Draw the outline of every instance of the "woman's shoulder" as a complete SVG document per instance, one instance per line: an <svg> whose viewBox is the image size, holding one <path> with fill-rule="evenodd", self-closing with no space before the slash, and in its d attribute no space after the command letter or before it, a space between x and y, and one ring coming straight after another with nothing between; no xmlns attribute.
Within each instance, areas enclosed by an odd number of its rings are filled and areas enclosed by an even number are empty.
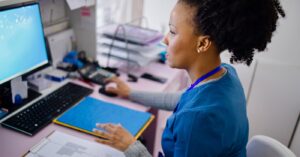
<svg viewBox="0 0 300 157"><path fill-rule="evenodd" d="M226 69L225 74L220 77L216 79L210 80L206 82L202 83L200 83L198 87L197 85L194 91L203 92L207 90L211 90L211 88L215 89L216 88L221 88L220 90L224 89L224 86L236 86L241 87L240 81L237 73L235 69L232 65L226 63L222 63L222 65L221 66Z"/></svg>
<svg viewBox="0 0 300 157"><path fill-rule="evenodd" d="M236 69L231 65L226 63L222 63L221 66L225 68L228 72L228 74L230 74L236 77L237 77L238 74L237 73Z"/></svg>
<svg viewBox="0 0 300 157"><path fill-rule="evenodd" d="M226 69L226 73L220 78L214 81L212 81L197 88L196 87L194 92L195 92L194 96L199 99L201 100L201 97L198 95L201 95L207 99L207 98L211 98L213 100L230 100L233 98L235 98L240 96L242 99L244 96L244 91L241 83L237 73L234 67L231 65L224 63L221 65ZM232 97L232 95L235 95L235 97Z"/></svg>

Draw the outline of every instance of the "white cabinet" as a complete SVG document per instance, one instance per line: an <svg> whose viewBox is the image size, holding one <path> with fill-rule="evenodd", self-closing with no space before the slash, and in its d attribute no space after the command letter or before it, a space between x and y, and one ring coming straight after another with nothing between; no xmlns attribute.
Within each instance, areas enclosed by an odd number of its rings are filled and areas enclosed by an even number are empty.
<svg viewBox="0 0 300 157"><path fill-rule="evenodd" d="M260 134L269 136L278 140L282 143L287 146L291 138L292 133L297 120L298 115L300 110L300 81L300 66L292 65L288 65L271 62L263 61L259 60L253 83L251 92L248 101L248 116L250 124L250 138L254 135Z"/></svg>

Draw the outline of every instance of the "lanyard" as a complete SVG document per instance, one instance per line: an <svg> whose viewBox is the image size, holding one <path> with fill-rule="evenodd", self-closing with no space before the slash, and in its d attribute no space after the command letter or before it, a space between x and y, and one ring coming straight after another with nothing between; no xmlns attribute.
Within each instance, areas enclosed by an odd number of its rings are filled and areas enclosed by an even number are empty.
<svg viewBox="0 0 300 157"><path fill-rule="evenodd" d="M192 90L194 87L204 80L220 71L222 69L221 66L218 66L218 67L207 73L199 78L192 84L191 85L187 90L188 91Z"/></svg>
<svg viewBox="0 0 300 157"><path fill-rule="evenodd" d="M218 66L218 67L207 73L199 78L192 84L191 84L190 88L187 89L186 92L191 90L198 84L202 81L213 75L218 72L222 69L221 66ZM179 104L180 103L178 103L175 108L173 112L176 112L178 108Z"/></svg>

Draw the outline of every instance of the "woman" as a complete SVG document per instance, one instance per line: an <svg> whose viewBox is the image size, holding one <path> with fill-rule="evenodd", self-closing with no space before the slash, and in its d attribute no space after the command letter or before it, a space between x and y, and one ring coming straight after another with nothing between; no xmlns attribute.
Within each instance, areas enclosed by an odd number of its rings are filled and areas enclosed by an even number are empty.
<svg viewBox="0 0 300 157"><path fill-rule="evenodd" d="M185 69L188 73L193 83L186 91L181 94L163 94L163 95L139 92L131 90L125 83L116 78L108 80L117 84L116 88L107 88L108 92L115 93L122 97L130 99L150 106L174 111L172 115L168 120L162 138L162 145L164 153L166 157L204 157L208 156L237 157L246 157L246 146L248 138L248 121L246 111L246 102L242 86L234 69L229 65L225 64L221 64L220 53L227 49L232 54L231 62L243 62L250 66L253 59L254 51L263 51L271 40L272 35L275 30L279 14L284 17L286 15L277 0L179 0L172 11L170 18L170 31L165 38L164 41L167 46L167 59L168 63L172 68ZM138 141L120 125L106 124L100 124L96 126L105 129L106 133L95 129L96 133L107 138L109 140L97 139L98 142L106 144L125 152L126 157L151 156L143 145Z"/></svg>

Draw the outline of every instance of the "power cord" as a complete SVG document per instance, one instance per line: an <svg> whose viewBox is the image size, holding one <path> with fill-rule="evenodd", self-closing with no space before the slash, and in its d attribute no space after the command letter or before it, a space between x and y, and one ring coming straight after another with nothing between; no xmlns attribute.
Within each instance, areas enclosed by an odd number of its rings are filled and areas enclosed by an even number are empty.
<svg viewBox="0 0 300 157"><path fill-rule="evenodd" d="M137 77L132 74L130 74L130 59L129 52L130 54L128 47L128 41L126 33L126 30L124 26L125 25L119 24L116 29L114 33L114 36L113 36L111 44L109 46L108 56L106 68L108 68L110 64L109 65L111 54L112 48L114 45L114 43L118 34L120 29L122 29L123 35L123 37L125 41L125 47L127 55L127 67L125 68L127 68L126 72L127 70L128 81L131 82L136 82L138 81L138 77Z"/></svg>

